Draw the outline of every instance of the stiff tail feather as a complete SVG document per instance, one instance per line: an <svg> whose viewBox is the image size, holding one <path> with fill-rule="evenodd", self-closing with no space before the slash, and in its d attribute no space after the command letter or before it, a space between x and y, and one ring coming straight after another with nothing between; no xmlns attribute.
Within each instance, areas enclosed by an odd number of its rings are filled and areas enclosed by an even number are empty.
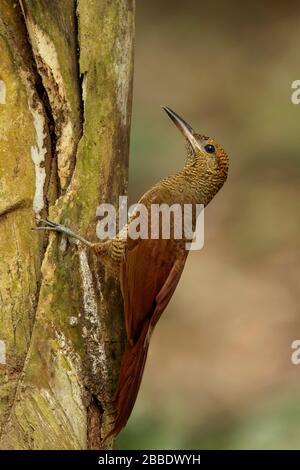
<svg viewBox="0 0 300 470"><path fill-rule="evenodd" d="M147 322L142 331L137 342L133 345L127 342L122 360L118 384L115 397L116 413L116 418L113 429L112 429L107 437L118 434L125 426L130 416L136 400L140 386L145 365L149 345L148 336L149 323Z"/></svg>

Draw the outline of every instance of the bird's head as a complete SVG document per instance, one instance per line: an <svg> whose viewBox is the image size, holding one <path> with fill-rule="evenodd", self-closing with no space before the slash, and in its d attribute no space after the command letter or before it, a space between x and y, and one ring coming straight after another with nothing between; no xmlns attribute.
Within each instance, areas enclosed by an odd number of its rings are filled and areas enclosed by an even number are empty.
<svg viewBox="0 0 300 470"><path fill-rule="evenodd" d="M182 118L169 108L164 106L163 108L186 139L187 145L187 166L196 169L200 177L209 178L219 186L218 189L223 185L227 177L229 164L229 160L228 156L222 147L213 139L204 135L199 134L194 131L190 125L185 122Z"/></svg>

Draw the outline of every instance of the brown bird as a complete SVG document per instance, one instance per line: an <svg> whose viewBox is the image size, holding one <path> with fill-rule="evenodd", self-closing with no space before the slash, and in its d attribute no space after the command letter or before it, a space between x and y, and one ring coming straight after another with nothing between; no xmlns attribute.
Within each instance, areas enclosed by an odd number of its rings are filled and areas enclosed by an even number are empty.
<svg viewBox="0 0 300 470"><path fill-rule="evenodd" d="M151 333L170 300L180 279L188 253L186 246L186 236L178 239L174 236L174 220L171 228L170 239L163 239L161 229L158 238L134 239L128 235L128 228L135 220L138 214L134 214L122 232L112 239L98 243L91 243L62 225L46 220L46 227L37 227L37 229L54 230L76 238L90 247L120 282L124 303L124 309L127 340L121 366L115 398L116 418L110 435L117 435L126 424L134 406L140 385L145 364ZM185 121L169 108L164 109L186 139L187 147L187 158L184 168L173 176L167 177L155 185L140 199L139 203L145 205L150 214L152 204L167 204L171 206L178 203L183 208L185 204L202 204L206 207L223 185L227 177L229 161L227 155L221 146L211 138L196 133ZM194 230L196 220L193 214L192 224ZM148 219L149 231L152 218Z"/></svg>

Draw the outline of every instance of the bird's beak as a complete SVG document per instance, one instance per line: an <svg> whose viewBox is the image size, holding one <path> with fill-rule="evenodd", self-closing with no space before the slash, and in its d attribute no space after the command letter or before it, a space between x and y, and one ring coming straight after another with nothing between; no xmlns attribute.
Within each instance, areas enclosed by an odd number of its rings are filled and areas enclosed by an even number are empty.
<svg viewBox="0 0 300 470"><path fill-rule="evenodd" d="M194 150L200 149L199 144L194 136L194 132L191 126L185 122L182 118L169 108L165 106L163 106L163 108L174 123L184 136L189 142Z"/></svg>

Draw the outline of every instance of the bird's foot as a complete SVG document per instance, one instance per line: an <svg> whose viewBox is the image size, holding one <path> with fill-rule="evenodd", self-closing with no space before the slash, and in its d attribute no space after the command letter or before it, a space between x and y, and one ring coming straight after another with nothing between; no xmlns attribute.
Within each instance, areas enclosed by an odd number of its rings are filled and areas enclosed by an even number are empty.
<svg viewBox="0 0 300 470"><path fill-rule="evenodd" d="M36 221L44 223L46 225L40 226L36 226L32 228L32 230L36 230L53 231L65 234L66 236L74 238L80 241L84 244L90 247L92 247L94 244L90 242L63 225L54 222L47 219L36 218Z"/></svg>

